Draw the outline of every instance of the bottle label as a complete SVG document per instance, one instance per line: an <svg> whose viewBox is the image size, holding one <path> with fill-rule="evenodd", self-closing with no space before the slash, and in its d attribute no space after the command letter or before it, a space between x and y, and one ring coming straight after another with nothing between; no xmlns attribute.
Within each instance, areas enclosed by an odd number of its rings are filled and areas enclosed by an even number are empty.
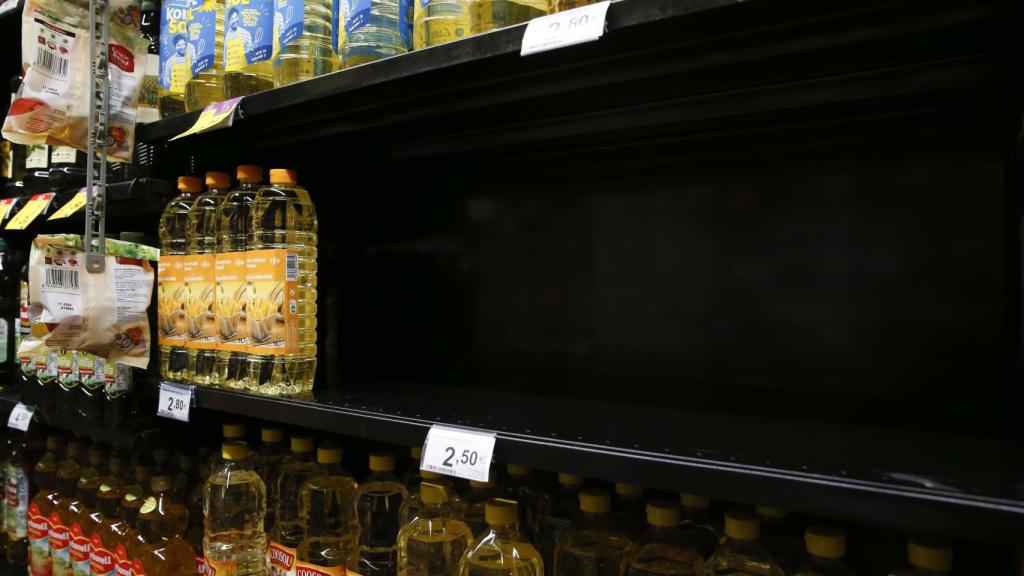
<svg viewBox="0 0 1024 576"><path fill-rule="evenodd" d="M269 59L273 48L272 35L274 24L274 0L227 0L224 24L224 43L223 50L226 71L241 71L246 65L261 62Z"/></svg>
<svg viewBox="0 0 1024 576"><path fill-rule="evenodd" d="M132 576L145 576L146 572L143 564L140 559L136 559L132 561Z"/></svg>
<svg viewBox="0 0 1024 576"><path fill-rule="evenodd" d="M6 509L5 528L9 540L17 540L27 538L28 508L28 494L29 486L27 477L22 469L12 464L8 464L6 470Z"/></svg>
<svg viewBox="0 0 1024 576"><path fill-rule="evenodd" d="M77 157L77 151L75 148L68 146L55 146L51 153L51 162L54 164L75 164Z"/></svg>
<svg viewBox="0 0 1024 576"><path fill-rule="evenodd" d="M336 0L332 5L332 46L336 54L341 54L346 35L345 36L344 25L348 21L349 9L349 0Z"/></svg>
<svg viewBox="0 0 1024 576"><path fill-rule="evenodd" d="M284 545L273 541L269 541L267 551L267 563L271 570L271 573L275 576L295 576L296 549Z"/></svg>
<svg viewBox="0 0 1024 576"><path fill-rule="evenodd" d="M115 570L116 560L113 553L107 549L99 533L93 533L90 542L89 564L92 576L112 576Z"/></svg>
<svg viewBox="0 0 1024 576"><path fill-rule="evenodd" d="M316 566L299 560L296 564L295 576L345 576L346 571L344 566L326 567ZM348 574L355 574L353 571Z"/></svg>
<svg viewBox="0 0 1024 576"><path fill-rule="evenodd" d="M249 341L245 309L247 297L246 255L242 252L216 254L215 262L216 296L214 304L218 330L218 350L245 352Z"/></svg>
<svg viewBox="0 0 1024 576"><path fill-rule="evenodd" d="M275 56L279 51L281 47L287 45L302 34L304 18L304 0L275 0L274 29L274 37L275 45L273 49Z"/></svg>
<svg viewBox="0 0 1024 576"><path fill-rule="evenodd" d="M73 522L70 529L71 540L70 543L70 557L73 576L90 576L90 545L89 541L85 536L81 527L77 522Z"/></svg>
<svg viewBox="0 0 1024 576"><path fill-rule="evenodd" d="M380 0L349 0L348 17L345 23L346 35L350 35L362 28L371 24L371 8L380 3ZM411 48L411 24L410 20L412 6L408 0L398 0L397 4L398 18L395 23L399 28L393 32L398 32L406 49Z"/></svg>
<svg viewBox="0 0 1024 576"><path fill-rule="evenodd" d="M191 76L190 67L190 57L188 37L188 2L184 0L167 0L161 4L162 16L160 23L159 62L159 84L171 93L183 96L185 84Z"/></svg>
<svg viewBox="0 0 1024 576"><path fill-rule="evenodd" d="M46 169L49 165L49 146L42 144L34 144L28 146L28 154L25 163L26 169Z"/></svg>
<svg viewBox="0 0 1024 576"><path fill-rule="evenodd" d="M133 576L134 561L129 556L127 551L123 544L118 544L114 550L115 565L114 572L116 576Z"/></svg>
<svg viewBox="0 0 1024 576"><path fill-rule="evenodd" d="M206 557L204 563L207 576L237 576L237 562L234 560L216 561Z"/></svg>
<svg viewBox="0 0 1024 576"><path fill-rule="evenodd" d="M80 372L78 363L79 357L77 352L68 350L63 350L58 352L57 363L57 381L67 388L72 388L78 385Z"/></svg>
<svg viewBox="0 0 1024 576"><path fill-rule="evenodd" d="M188 36L188 52L191 63L192 74L197 74L213 66L215 57L216 27L217 10L224 7L215 0L189 0L190 19L187 24Z"/></svg>
<svg viewBox="0 0 1024 576"><path fill-rule="evenodd" d="M55 511L50 514L50 525L48 539L53 576L72 576L72 569L70 555L70 550L71 534L69 529L63 522L59 514Z"/></svg>
<svg viewBox="0 0 1024 576"><path fill-rule="evenodd" d="M30 503L28 511L28 522L29 556L30 572L32 576L50 576L52 572L49 544L50 519L43 514L36 503Z"/></svg>
<svg viewBox="0 0 1024 576"><path fill-rule="evenodd" d="M187 287L184 281L184 256L161 254L158 264L158 285L157 289L158 301L158 311L159 345L164 346L183 346L187 340L188 326L188 320L185 314L185 302L187 298Z"/></svg>
<svg viewBox="0 0 1024 576"><path fill-rule="evenodd" d="M185 288L184 308L187 325L187 347L199 349L213 349L216 345L216 324L213 310L215 286L215 258L213 254L183 256L183 277Z"/></svg>
<svg viewBox="0 0 1024 576"><path fill-rule="evenodd" d="M9 325L7 319L0 318L0 363L6 363L8 359Z"/></svg>
<svg viewBox="0 0 1024 576"><path fill-rule="evenodd" d="M33 359L35 368L35 374L37 378L47 381L56 379L58 372L59 351L55 350L50 350L43 353L33 355Z"/></svg>
<svg viewBox="0 0 1024 576"><path fill-rule="evenodd" d="M105 372L106 388L105 392L108 398L117 398L130 393L133 388L133 371L131 366L123 364L113 363L107 363Z"/></svg>
<svg viewBox="0 0 1024 576"><path fill-rule="evenodd" d="M196 576L206 576L211 573L211 568L209 568L209 565L204 557L196 557L195 572Z"/></svg>
<svg viewBox="0 0 1024 576"><path fill-rule="evenodd" d="M250 291L248 305L246 309L250 343L248 349L249 354L274 355L298 353L298 312L299 276L298 257L296 251L283 249L264 249L246 252L247 277Z"/></svg>

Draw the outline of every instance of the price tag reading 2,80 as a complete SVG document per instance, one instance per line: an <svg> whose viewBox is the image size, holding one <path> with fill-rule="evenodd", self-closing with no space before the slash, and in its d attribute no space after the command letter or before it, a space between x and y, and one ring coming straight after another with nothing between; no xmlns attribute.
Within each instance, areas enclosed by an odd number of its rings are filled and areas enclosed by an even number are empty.
<svg viewBox="0 0 1024 576"><path fill-rule="evenodd" d="M433 425L429 431L423 448L420 469L476 481L487 482L496 438L495 433Z"/></svg>
<svg viewBox="0 0 1024 576"><path fill-rule="evenodd" d="M193 387L167 383L161 383L158 402L157 415L160 416L185 422L189 422L189 413L191 406L193 394Z"/></svg>

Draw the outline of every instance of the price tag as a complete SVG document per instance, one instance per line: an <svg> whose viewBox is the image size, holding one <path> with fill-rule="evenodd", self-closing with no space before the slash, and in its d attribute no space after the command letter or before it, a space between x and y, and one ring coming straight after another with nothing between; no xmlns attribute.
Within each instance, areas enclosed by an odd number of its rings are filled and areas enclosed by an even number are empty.
<svg viewBox="0 0 1024 576"><path fill-rule="evenodd" d="M6 227L6 229L13 230L21 230L25 229L49 206L55 195L54 193L46 193L32 196L22 209L13 217Z"/></svg>
<svg viewBox="0 0 1024 576"><path fill-rule="evenodd" d="M471 480L487 482L496 438L495 433L433 425L428 433L423 449L420 469Z"/></svg>
<svg viewBox="0 0 1024 576"><path fill-rule="evenodd" d="M194 125L184 132L170 139L175 140L189 135L211 130L217 128L228 127L232 125L234 115L234 111L243 97L238 97L232 99L207 105L203 110Z"/></svg>
<svg viewBox="0 0 1024 576"><path fill-rule="evenodd" d="M34 408L20 403L18 403L11 411L8 421L8 427L23 431L27 431L34 414Z"/></svg>
<svg viewBox="0 0 1024 576"><path fill-rule="evenodd" d="M160 416L185 422L189 422L189 412L192 404L193 394L193 387L189 386L167 383L161 383L158 404L157 415Z"/></svg>
<svg viewBox="0 0 1024 576"><path fill-rule="evenodd" d="M87 201L86 192L87 191L83 190L78 192L64 205L48 218L48 220L53 220L67 218L85 206Z"/></svg>
<svg viewBox="0 0 1024 576"><path fill-rule="evenodd" d="M14 197L6 198L0 199L0 222L5 220L10 211L16 204L18 198Z"/></svg>
<svg viewBox="0 0 1024 576"><path fill-rule="evenodd" d="M528 24L522 40L521 51L522 56L596 40L602 36L605 30L607 11L611 0L606 1L533 19Z"/></svg>

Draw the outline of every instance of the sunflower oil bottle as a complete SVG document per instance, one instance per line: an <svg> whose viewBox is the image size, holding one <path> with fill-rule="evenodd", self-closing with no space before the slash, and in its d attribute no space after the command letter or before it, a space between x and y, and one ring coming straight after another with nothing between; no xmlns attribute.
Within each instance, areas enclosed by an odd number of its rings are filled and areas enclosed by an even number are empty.
<svg viewBox="0 0 1024 576"><path fill-rule="evenodd" d="M488 531L485 512L487 502L499 495L493 472L487 481L481 481L473 480L469 481L470 491L464 496L464 510L463 519L469 527L475 537L479 538Z"/></svg>
<svg viewBox="0 0 1024 576"><path fill-rule="evenodd" d="M54 510L59 495L56 485L56 475L60 462L58 454L63 446L63 439L59 436L51 435L46 438L46 453L35 466L34 477L38 491L29 503L27 528L29 575L34 576L48 576L53 572L49 549L49 539L50 517Z"/></svg>
<svg viewBox="0 0 1024 576"><path fill-rule="evenodd" d="M534 18L548 14L551 9L549 0L478 0L474 14L473 28L475 33L485 32L528 21Z"/></svg>
<svg viewBox="0 0 1024 576"><path fill-rule="evenodd" d="M586 6L595 3L600 0L551 0L551 12L558 12Z"/></svg>
<svg viewBox="0 0 1024 576"><path fill-rule="evenodd" d="M139 555L141 543L135 528L135 524L141 504L141 495L131 491L126 491L123 495L119 504L118 516L110 526L110 532L115 543L113 552L118 564L114 572L119 576L131 576L135 561ZM142 576L142 573L136 570L137 575Z"/></svg>
<svg viewBox="0 0 1024 576"><path fill-rule="evenodd" d="M301 521L305 528L305 534L296 550L296 572L327 576L344 576L345 564L355 547L355 535L352 503L357 487L355 480L341 465L343 454L341 448L331 445L321 445L317 451L318 473L303 485L299 497L301 508Z"/></svg>
<svg viewBox="0 0 1024 576"><path fill-rule="evenodd" d="M304 535L299 498L300 491L307 480L318 474L319 470L316 462L313 438L308 436L292 436L290 442L292 459L283 466L277 484L276 495L275 522L268 534L267 562L271 570L286 573L294 567L296 550Z"/></svg>
<svg viewBox="0 0 1024 576"><path fill-rule="evenodd" d="M176 470L173 477L174 489L175 493L182 499L187 499L195 487L199 480L199 474L196 465L195 456L188 453L182 453L178 455Z"/></svg>
<svg viewBox="0 0 1024 576"><path fill-rule="evenodd" d="M273 47L274 9L274 0L227 0L223 31L223 35L218 37L218 41L222 42L222 52L224 60L224 90L226 98L233 98L247 95L271 88L273 84L272 77L273 71L271 59Z"/></svg>
<svg viewBox="0 0 1024 576"><path fill-rule="evenodd" d="M251 225L251 211L252 203L263 180L262 169L257 166L243 165L236 168L237 187L228 193L218 210L217 239L215 262L216 294L214 303L217 326L217 358L215 368L218 384L223 387L239 390L247 389L246 350L249 341L244 309L246 301L247 284L245 254Z"/></svg>
<svg viewBox="0 0 1024 576"><path fill-rule="evenodd" d="M454 491L450 486L426 480L421 484L420 495L422 505L417 515L399 531L398 540L398 572L407 576L458 576L460 559L473 542L472 530L461 520L456 503Z"/></svg>
<svg viewBox="0 0 1024 576"><path fill-rule="evenodd" d="M515 500L493 499L486 503L485 513L488 530L483 536L479 538L466 554L460 566L460 576L543 576L545 572L542 558L538 551L520 534L518 521L520 517Z"/></svg>
<svg viewBox="0 0 1024 576"><path fill-rule="evenodd" d="M407 52L412 46L411 34L409 0L349 0L344 39L341 43L341 67L346 68L375 61Z"/></svg>
<svg viewBox="0 0 1024 576"><path fill-rule="evenodd" d="M159 67L158 90L158 109L162 118L185 112L185 87L191 76L191 54L189 50L188 32L189 0L163 0L160 7Z"/></svg>
<svg viewBox="0 0 1024 576"><path fill-rule="evenodd" d="M413 49L417 50L427 47L469 37L472 33L474 4L473 0L412 0L414 7L413 30Z"/></svg>
<svg viewBox="0 0 1024 576"><path fill-rule="evenodd" d="M721 528L713 520L710 500L707 496L689 493L681 493L679 499L681 506L681 528L688 539L695 543L704 558L710 557L716 551L721 535Z"/></svg>
<svg viewBox="0 0 1024 576"><path fill-rule="evenodd" d="M403 483L411 494L418 490L422 479L420 467L422 454L422 448L418 446L412 446L410 449L410 459L406 466L402 476Z"/></svg>
<svg viewBox="0 0 1024 576"><path fill-rule="evenodd" d="M102 480L96 470L90 467L82 468L82 474L76 486L76 499L69 504L70 558L73 576L91 576L90 555L90 543L89 539L93 522L92 515L95 510L97 502L97 491Z"/></svg>
<svg viewBox="0 0 1024 576"><path fill-rule="evenodd" d="M643 490L641 486L620 482L616 482L614 486L614 495L612 509L612 516L616 523L633 539L637 538L645 528L646 511Z"/></svg>
<svg viewBox="0 0 1024 576"><path fill-rule="evenodd" d="M263 576L268 573L266 558L267 543L264 528L264 519L266 512L266 494L264 483L252 468L247 446L244 442L230 441L221 446L223 463L213 470L205 485L204 494L205 529L203 542L204 560L207 565L207 573L241 576Z"/></svg>
<svg viewBox="0 0 1024 576"><path fill-rule="evenodd" d="M920 537L916 537L909 540L907 546L909 571L898 571L890 573L891 576L941 576L953 574L953 550L949 545L941 541Z"/></svg>
<svg viewBox="0 0 1024 576"><path fill-rule="evenodd" d="M825 526L810 526L805 533L806 553L796 569L795 576L855 576L855 574L843 561L846 551L846 539L845 534L842 530Z"/></svg>
<svg viewBox="0 0 1024 576"><path fill-rule="evenodd" d="M336 56L332 33L333 14L331 0L276 0L275 18L275 44L273 66L273 78L275 88L329 73L334 71Z"/></svg>
<svg viewBox="0 0 1024 576"><path fill-rule="evenodd" d="M558 481L556 489L552 495L550 512L541 517L536 540L536 546L543 558L546 566L550 568L554 566L554 551L556 543L572 528L573 522L577 515L579 506L578 494L584 483L583 477L577 475L565 473L559 473L557 477Z"/></svg>
<svg viewBox="0 0 1024 576"><path fill-rule="evenodd" d="M354 496L354 506L358 531L357 551L348 560L347 571L363 576L396 576L398 567L397 548L397 536L402 524L402 510L408 498L408 492L395 475L395 459L392 453L372 453L369 457L370 474L359 487Z"/></svg>
<svg viewBox="0 0 1024 576"><path fill-rule="evenodd" d="M216 319L214 315L215 285L215 257L218 239L218 213L230 187L230 176L221 172L206 172L205 179L207 190L196 198L189 213L189 232L188 255L184 265L185 278L188 283L188 299L185 303L185 310L189 325L188 344L190 383L207 386L218 384L215 366L217 358L216 342L217 338Z"/></svg>
<svg viewBox="0 0 1024 576"><path fill-rule="evenodd" d="M760 543L769 553L777 564L788 574L793 568L803 549L799 532L788 520L788 512L781 508L759 505L754 509L761 521L761 530Z"/></svg>
<svg viewBox="0 0 1024 576"><path fill-rule="evenodd" d="M576 528L567 533L564 538L557 543L555 549L553 575L558 576L618 576L624 572L634 548L633 543L621 528L617 527L611 516L611 499L608 491L600 488L586 488L579 491L579 514Z"/></svg>
<svg viewBox="0 0 1024 576"><path fill-rule="evenodd" d="M7 538L6 553L7 564L14 566L27 566L29 557L28 544L28 528L30 497L35 489L32 473L45 452L45 439L37 434L34 428L30 428L28 432L21 433L15 440L7 462L5 477L6 498L5 517L5 529Z"/></svg>
<svg viewBox="0 0 1024 576"><path fill-rule="evenodd" d="M626 576L686 576L699 574L703 563L703 558L694 543L686 538L683 532L679 529L680 513L678 505L670 501L654 501L646 505L646 521L647 527L637 543L638 548L634 556L629 560Z"/></svg>
<svg viewBox="0 0 1024 576"><path fill-rule="evenodd" d="M97 506L92 515L95 523L89 539L90 543L90 564L92 576L114 576L118 562L114 552L119 542L118 537L112 529L113 525L121 522L118 513L118 509L121 498L119 489L105 482L99 488L97 494Z"/></svg>
<svg viewBox="0 0 1024 576"><path fill-rule="evenodd" d="M84 454L85 446L79 442L71 441L67 447L67 456L60 464L57 471L57 482L56 493L53 497L54 507L49 516L48 546L51 562L51 575L56 576L71 576L72 570L70 553L71 533L71 504L77 501L77 491L76 487L80 474L81 468L78 461Z"/></svg>
<svg viewBox="0 0 1024 576"><path fill-rule="evenodd" d="M464 510L464 504L458 496L454 483L451 478L442 474L426 470L420 471L421 482L420 486L415 486L415 491L411 488L409 488L410 495L406 503L405 510L403 517L403 524L406 523L419 516L420 512L424 505L420 493L420 488L423 482L428 482L442 487L446 492L450 499L447 503L448 507L452 508L456 516L461 517Z"/></svg>
<svg viewBox="0 0 1024 576"><path fill-rule="evenodd" d="M136 521L136 528L141 540L136 552L145 570L145 576L175 576L182 573L182 566L194 570L196 561L195 551L182 537L189 521L189 514L185 505L173 492L173 478L167 474L152 477L150 485L150 495L146 498L139 511Z"/></svg>
<svg viewBox="0 0 1024 576"><path fill-rule="evenodd" d="M223 37L225 0L189 0L188 43L188 55L190 59L192 76L185 82L185 106L188 111L201 109L208 105L225 99L224 83L223 46L219 40Z"/></svg>
<svg viewBox="0 0 1024 576"><path fill-rule="evenodd" d="M518 512L520 516L519 526L525 537L532 542L535 541L539 528L540 519L549 513L550 507L550 500L544 488L538 480L534 478L529 468L513 464L507 464L506 469L508 476L502 487L501 491L505 497L518 503Z"/></svg>
<svg viewBox="0 0 1024 576"><path fill-rule="evenodd" d="M757 515L741 511L734 511L726 514L725 521L725 538L716 551L704 564L702 571L703 576L739 576L746 575L769 576L783 576L784 572L773 560L771 555L758 542L760 535L760 520Z"/></svg>
<svg viewBox="0 0 1024 576"><path fill-rule="evenodd" d="M179 195L172 199L163 210L159 224L161 255L158 265L158 285L157 289L158 303L158 326L160 357L160 372L163 379L182 382L189 381L187 341L189 329L189 321L185 309L188 296L188 287L184 280L184 265L189 246L189 212L201 189L201 182L197 177L184 176L178 178Z"/></svg>
<svg viewBox="0 0 1024 576"><path fill-rule="evenodd" d="M250 290L247 309L250 341L247 353L249 386L262 394L276 396L306 396L311 395L316 368L317 340L317 220L314 206L306 189L298 185L294 170L271 169L270 183L259 190L252 206L252 238L246 256Z"/></svg>
<svg viewBox="0 0 1024 576"><path fill-rule="evenodd" d="M279 503L277 489L283 466L290 461L290 455L284 441L285 437L284 431L281 427L265 426L261 428L261 445L253 460L253 467L263 480L266 486L268 502ZM271 528L275 525L276 513L275 506L268 508L265 524Z"/></svg>

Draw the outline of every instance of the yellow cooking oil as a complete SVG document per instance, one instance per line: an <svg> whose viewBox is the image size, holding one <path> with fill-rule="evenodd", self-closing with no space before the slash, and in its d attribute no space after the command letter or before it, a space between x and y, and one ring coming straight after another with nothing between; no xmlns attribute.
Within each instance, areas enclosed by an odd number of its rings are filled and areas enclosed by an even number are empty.
<svg viewBox="0 0 1024 576"><path fill-rule="evenodd" d="M451 486L424 481L421 485L419 494L422 505L417 516L403 527L398 536L399 573L408 576L458 576L460 560L473 541L472 532L466 523L461 520L461 515L453 504L455 493Z"/></svg>
<svg viewBox="0 0 1024 576"><path fill-rule="evenodd" d="M683 576L698 575L703 563L703 559L695 544L679 529L681 517L679 507L675 502L658 500L646 503L646 528L640 538L637 551L629 562L626 576Z"/></svg>
<svg viewBox="0 0 1024 576"><path fill-rule="evenodd" d="M783 576L784 572L774 561L769 553L759 544L760 532L760 519L754 514L743 511L735 511L725 514L725 538L718 548L704 564L701 574L705 576Z"/></svg>
<svg viewBox="0 0 1024 576"><path fill-rule="evenodd" d="M188 26L189 0L165 0L161 5L159 49L158 108L162 118L185 112L184 92L186 84L191 77L191 63L188 50Z"/></svg>
<svg viewBox="0 0 1024 576"><path fill-rule="evenodd" d="M551 12L558 12L568 10L585 6L596 3L601 0L551 0Z"/></svg>
<svg viewBox="0 0 1024 576"><path fill-rule="evenodd" d="M280 396L311 396L316 367L317 339L317 221L315 209L307 190L298 185L294 170L271 169L269 183L258 191L252 205L251 239L246 256L249 279L249 300L247 304L247 324L249 328L248 377L250 389L265 395Z"/></svg>
<svg viewBox="0 0 1024 576"><path fill-rule="evenodd" d="M618 576L624 573L635 547L622 528L616 525L611 515L611 498L609 492L602 488L584 488L578 492L579 510L575 529L569 531L565 537L556 543L554 555L554 574L558 576Z"/></svg>
<svg viewBox="0 0 1024 576"><path fill-rule="evenodd" d="M474 33L484 32L529 21L534 18L546 15L553 10L549 0L477 0L476 8L473 14L474 18L473 27Z"/></svg>
<svg viewBox="0 0 1024 576"><path fill-rule="evenodd" d="M264 529L264 519L266 512L266 493L263 481L251 466L248 449L244 442L233 441L222 444L222 464L212 471L204 487L204 526L203 549L205 562L210 565L214 574L230 574L236 576L263 576L269 573L266 558L267 541Z"/></svg>
<svg viewBox="0 0 1024 576"><path fill-rule="evenodd" d="M342 68L347 68L375 61L407 52L411 47L410 29L408 19L411 15L407 8L406 0L349 0L347 20L345 26L345 34L340 55Z"/></svg>
<svg viewBox="0 0 1024 576"><path fill-rule="evenodd" d="M947 576L953 574L953 549L946 542L936 539L925 537L916 536L907 542L907 559L911 570L890 572L888 576Z"/></svg>
<svg viewBox="0 0 1024 576"><path fill-rule="evenodd" d="M273 61L273 76L274 86L282 86L335 71L336 54L332 41L332 0L277 0L277 8L275 16L275 40L278 44Z"/></svg>
<svg viewBox="0 0 1024 576"><path fill-rule="evenodd" d="M215 271L216 282L214 307L217 325L217 357L215 369L219 386L240 390L247 388L246 349L248 342L248 332L245 317L247 282L244 256L250 232L252 203L263 180L263 171L259 166L241 165L236 168L237 187L229 192L221 204L218 214Z"/></svg>
<svg viewBox="0 0 1024 576"><path fill-rule="evenodd" d="M541 555L519 532L519 515L516 501L501 499L492 499L485 504L485 515L488 528L465 555L460 567L460 576L543 576L545 572Z"/></svg>
<svg viewBox="0 0 1024 576"><path fill-rule="evenodd" d="M843 530L827 526L809 526L805 532L805 555L793 573L796 576L855 576L855 572L843 561L846 552L846 536Z"/></svg>
<svg viewBox="0 0 1024 576"><path fill-rule="evenodd" d="M304 526L302 522L299 496L302 488L308 480L320 472L315 458L313 437L308 436L292 436L290 440L292 457L282 468L275 492L276 501L273 526L266 532L269 540L268 555L268 564L272 571L287 571L294 564L297 548L303 538Z"/></svg>
<svg viewBox="0 0 1024 576"><path fill-rule="evenodd" d="M388 453L372 453L369 457L370 474L359 486L354 496L353 506L358 534L357 550L348 558L347 571L362 576L387 576L397 573L398 559L397 540L402 524L402 510L408 501L408 491L394 474L395 464L394 454Z"/></svg>
<svg viewBox="0 0 1024 576"><path fill-rule="evenodd" d="M224 87L225 97L230 99L273 88L273 68L271 59L273 47L274 0L226 0L225 16L223 35L219 39L222 43L222 52L224 60Z"/></svg>
<svg viewBox="0 0 1024 576"><path fill-rule="evenodd" d="M186 314L189 319L189 341L188 345L190 382L197 385L217 385L215 365L217 359L216 338L216 324L214 314L215 278L215 255L217 251L219 212L230 186L230 176L221 172L206 172L205 179L207 190L196 197L189 214L189 233L188 254L194 258L193 267L184 277L189 284L189 299L186 303Z"/></svg>
<svg viewBox="0 0 1024 576"><path fill-rule="evenodd" d="M151 493L142 500L135 521L136 530L139 536L136 542L136 551L144 567L146 576L173 576L181 573L182 567L195 565L195 553L187 542L182 537L189 522L189 513L186 506L173 491L173 478L168 475L152 476L149 488Z"/></svg>
<svg viewBox="0 0 1024 576"><path fill-rule="evenodd" d="M224 0L189 0L188 45L192 76L185 84L185 99L186 109L190 111L201 109L208 105L225 99L224 84L223 45L219 40L223 37L225 6Z"/></svg>
<svg viewBox="0 0 1024 576"><path fill-rule="evenodd" d="M457 495L455 485L451 477L427 470L420 470L421 483L414 487L410 487L410 496L404 510L403 522L407 523L419 516L425 504L420 491L420 487L424 481L440 486L445 490L449 498L445 505L451 509L455 516L462 518L465 510L465 502Z"/></svg>
<svg viewBox="0 0 1024 576"><path fill-rule="evenodd" d="M188 353L186 346L187 322L184 303L187 289L182 281L164 282L171 270L163 268L171 261L164 257L161 261L160 280L158 287L158 316L160 347L160 374L166 380L185 382L189 380ZM197 177L185 176L178 178L179 195L173 198L165 207L160 217L159 231L162 256L185 256L188 252L189 224L189 213L196 198L201 190L201 182Z"/></svg>
<svg viewBox="0 0 1024 576"><path fill-rule="evenodd" d="M355 548L354 517L352 503L357 487L356 481L341 465L343 453L340 447L323 443L317 450L318 473L303 485L299 495L302 524L305 528L303 537L297 549L296 568L301 574L301 568L307 568L309 574L326 574L332 576L343 576L346 560Z"/></svg>
<svg viewBox="0 0 1024 576"><path fill-rule="evenodd" d="M474 1L470 0L411 0L414 4L413 35L413 46L416 50L468 37L472 34Z"/></svg>

